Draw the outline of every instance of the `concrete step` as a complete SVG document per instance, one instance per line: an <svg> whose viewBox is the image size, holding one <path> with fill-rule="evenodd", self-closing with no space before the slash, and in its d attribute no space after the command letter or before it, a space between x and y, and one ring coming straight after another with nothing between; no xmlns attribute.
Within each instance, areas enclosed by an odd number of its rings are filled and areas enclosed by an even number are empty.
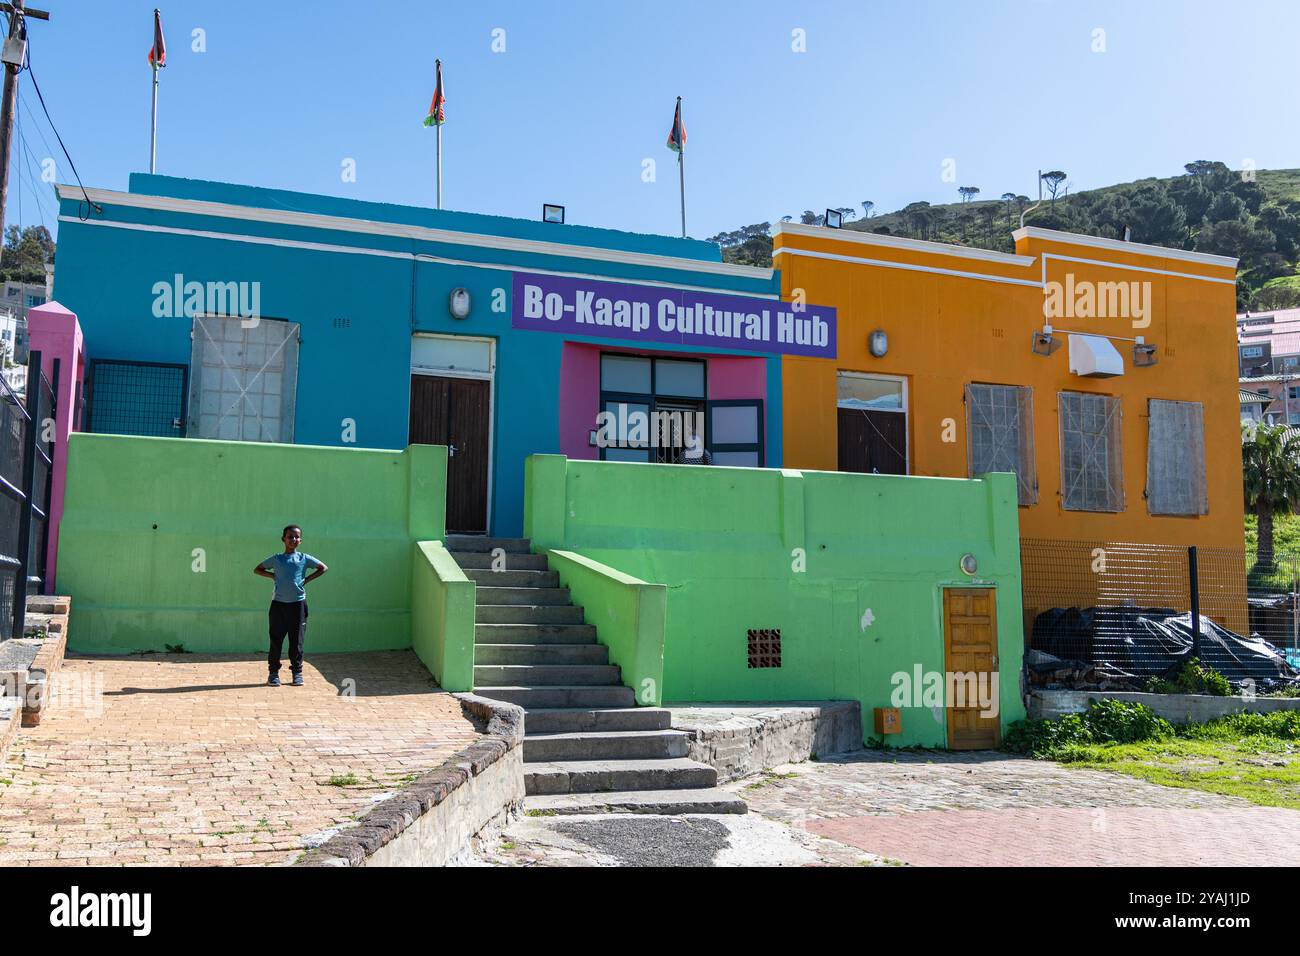
<svg viewBox="0 0 1300 956"><path fill-rule="evenodd" d="M525 718L525 732L529 734L668 730L671 726L671 713L668 709L648 707L610 709L552 708L535 708L527 710Z"/></svg>
<svg viewBox="0 0 1300 956"><path fill-rule="evenodd" d="M474 692L484 697L516 704L526 709L541 708L550 709L554 708L613 709L635 707L635 696L632 688L621 685L598 686L572 686L549 685L532 687L508 686L476 687ZM529 725L525 714L525 729Z"/></svg>
<svg viewBox="0 0 1300 956"><path fill-rule="evenodd" d="M563 665L476 665L474 669L475 685L481 687L504 686L571 686L618 685L620 678L620 669L614 665L575 664Z"/></svg>
<svg viewBox="0 0 1300 956"><path fill-rule="evenodd" d="M667 730L644 731L590 732L538 734L529 732L523 742L523 758L526 763L568 761L651 760L683 757L687 755L689 735L681 731Z"/></svg>
<svg viewBox="0 0 1300 956"><path fill-rule="evenodd" d="M526 764L525 769L526 795L540 794L709 788L717 786L717 772L712 766L685 758L651 760L619 760L567 761Z"/></svg>
<svg viewBox="0 0 1300 956"><path fill-rule="evenodd" d="M451 552L467 551L489 553L499 548L507 553L529 553L531 550L529 538L505 538L471 535L449 534L443 540L444 547Z"/></svg>
<svg viewBox="0 0 1300 956"><path fill-rule="evenodd" d="M582 624L497 624L477 623L475 627L475 645L496 644L575 644L596 642L596 629L594 625Z"/></svg>
<svg viewBox="0 0 1300 956"><path fill-rule="evenodd" d="M504 559L504 570L498 573L517 570L533 570L546 571L549 566L547 556L538 554L508 553ZM493 556L490 552L472 551L458 551L448 549L459 567L468 572L471 569L491 569L493 565Z"/></svg>
<svg viewBox="0 0 1300 956"><path fill-rule="evenodd" d="M585 622L584 610L581 606L563 605L495 605L479 604L476 609L476 622L492 624L580 624Z"/></svg>
<svg viewBox="0 0 1300 956"><path fill-rule="evenodd" d="M690 789L557 794L529 796L525 802L525 811L550 815L625 813L676 815L685 814L747 814L747 804L734 794L719 788Z"/></svg>
<svg viewBox="0 0 1300 956"><path fill-rule="evenodd" d="M474 657L475 665L557 665L580 664L608 665L608 648L597 643L575 644L522 644L518 643L494 644L476 643Z"/></svg>
<svg viewBox="0 0 1300 956"><path fill-rule="evenodd" d="M554 588L559 586L559 576L557 572L545 570L495 570L489 568L467 568L463 569L467 577L481 586L515 588Z"/></svg>
<svg viewBox="0 0 1300 956"><path fill-rule="evenodd" d="M552 587L525 587L485 586L481 584L476 586L476 602L481 605L504 605L563 606L572 603L568 588Z"/></svg>

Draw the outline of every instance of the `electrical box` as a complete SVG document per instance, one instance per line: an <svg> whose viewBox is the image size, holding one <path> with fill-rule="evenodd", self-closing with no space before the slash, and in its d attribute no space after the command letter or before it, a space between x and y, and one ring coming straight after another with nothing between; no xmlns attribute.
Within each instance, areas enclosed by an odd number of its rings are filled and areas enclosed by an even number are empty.
<svg viewBox="0 0 1300 956"><path fill-rule="evenodd" d="M876 707L874 711L874 725L876 734L882 736L886 735L897 734L901 732L901 714L899 708L886 708Z"/></svg>
<svg viewBox="0 0 1300 956"><path fill-rule="evenodd" d="M8 37L4 40L3 47L0 51L0 61L21 70L25 62L26 54L26 37L21 36Z"/></svg>

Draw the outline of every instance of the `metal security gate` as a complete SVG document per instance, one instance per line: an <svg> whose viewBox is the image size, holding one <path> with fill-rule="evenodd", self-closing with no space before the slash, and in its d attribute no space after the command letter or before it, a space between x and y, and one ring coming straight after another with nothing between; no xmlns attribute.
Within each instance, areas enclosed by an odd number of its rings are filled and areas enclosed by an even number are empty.
<svg viewBox="0 0 1300 956"><path fill-rule="evenodd" d="M48 544L48 527L54 447L55 398L60 362L53 361L53 384L41 371L41 353L31 352L25 396L15 391L4 377L0 375L0 640L23 635L27 593L49 593L45 573Z"/></svg>
<svg viewBox="0 0 1300 956"><path fill-rule="evenodd" d="M95 433L166 437L186 437L186 401L188 394L188 369L186 365L97 359L90 362L88 378L87 430Z"/></svg>

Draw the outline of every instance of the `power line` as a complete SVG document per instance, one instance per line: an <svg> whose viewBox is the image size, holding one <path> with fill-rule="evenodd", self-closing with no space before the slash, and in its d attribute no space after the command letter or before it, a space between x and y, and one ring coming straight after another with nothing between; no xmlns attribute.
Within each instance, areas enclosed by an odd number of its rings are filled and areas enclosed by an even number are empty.
<svg viewBox="0 0 1300 956"><path fill-rule="evenodd" d="M83 194L85 206L97 213L102 213L102 207L90 199L75 165L63 142L58 130L51 117L31 64L31 43L28 39L25 69L31 77L32 84L46 118L72 171ZM85 220L88 216L81 215L79 209L79 218Z"/></svg>

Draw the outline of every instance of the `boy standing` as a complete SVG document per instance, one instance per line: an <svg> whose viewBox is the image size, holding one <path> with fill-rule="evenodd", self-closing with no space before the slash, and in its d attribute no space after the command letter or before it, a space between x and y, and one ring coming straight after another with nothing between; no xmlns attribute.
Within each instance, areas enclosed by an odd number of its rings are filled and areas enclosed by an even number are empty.
<svg viewBox="0 0 1300 956"><path fill-rule="evenodd" d="M288 525L282 531L283 553L270 556L254 568L254 574L275 580L274 596L269 612L269 626L270 646L268 656L269 686L280 686L281 652L285 636L289 637L289 652L293 686L303 686L303 649L308 611L304 586L327 572L327 566L313 557L298 550L301 540L301 528L296 525Z"/></svg>

